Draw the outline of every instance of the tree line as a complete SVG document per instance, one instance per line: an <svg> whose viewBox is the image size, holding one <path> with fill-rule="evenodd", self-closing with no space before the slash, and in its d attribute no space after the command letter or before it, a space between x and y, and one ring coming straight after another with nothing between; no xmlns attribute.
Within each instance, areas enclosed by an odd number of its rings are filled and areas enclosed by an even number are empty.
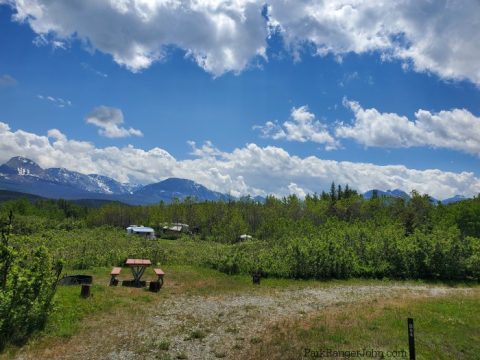
<svg viewBox="0 0 480 360"><path fill-rule="evenodd" d="M18 215L18 221L26 217L44 219L44 226L81 226L92 227L106 225L124 228L132 224L150 226L159 230L165 223L178 222L189 224L191 229L204 239L208 238L227 243L234 243L240 234L247 233L258 239L265 240L279 237L288 227L297 228L309 225L320 226L333 219L341 222L372 221L379 223L393 223L401 226L402 232L407 236L418 230L428 233L438 226L456 226L463 236L480 237L480 197L446 205L433 202L430 196L412 191L410 199L378 196L375 191L370 199L365 199L347 185L343 187L333 183L329 193L308 195L302 200L295 195L279 198L268 196L264 202L255 201L248 196L235 201L212 201L198 202L191 198L187 198L182 201L175 199L170 203L161 203L143 206L131 206L120 203L110 203L98 208L90 208L65 200L39 200L31 203L25 198L0 203L0 213L4 215L11 211ZM17 229L28 231L28 224L23 224Z"/></svg>
<svg viewBox="0 0 480 360"><path fill-rule="evenodd" d="M132 224L150 226L159 231L165 223L178 222L189 224L195 239L235 245L223 249L219 256L206 260L207 265L229 273L248 272L257 267L274 276L305 278L344 278L353 276L380 277L453 279L478 277L480 270L480 197L446 205L433 202L430 196L413 191L409 199L378 196L375 192L370 199L366 199L348 186L340 186L332 183L330 191L306 196L303 200L294 195L281 198L268 196L263 203L247 197L234 201L198 202L191 198L145 206L130 206L114 202L97 208L89 208L64 200L43 200L31 203L24 199L5 202L0 206L0 212L14 211L18 215L15 229L19 234L28 235L44 230L67 230L109 226L123 229ZM241 233L253 236L255 245L250 249L249 244L238 244Z"/></svg>

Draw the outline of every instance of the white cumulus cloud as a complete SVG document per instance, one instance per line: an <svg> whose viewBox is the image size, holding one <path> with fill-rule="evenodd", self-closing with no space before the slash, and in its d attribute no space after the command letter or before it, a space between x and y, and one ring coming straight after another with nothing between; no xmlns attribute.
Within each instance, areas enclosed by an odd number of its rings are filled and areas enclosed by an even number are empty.
<svg viewBox="0 0 480 360"><path fill-rule="evenodd" d="M301 198L305 198L308 193L308 190L307 192L296 184L296 183L291 182L288 186L290 193L296 195Z"/></svg>
<svg viewBox="0 0 480 360"><path fill-rule="evenodd" d="M282 196L294 193L301 195L306 192L328 190L332 180L342 184L346 183L362 192L371 189L391 189L400 188L406 191L417 190L423 193L428 193L437 198L445 198L459 194L470 196L480 193L480 179L471 172L454 173L436 169L418 170L399 165L389 165L383 166L367 163L343 162L327 160L312 156L302 158L291 154L281 148L272 146L262 147L255 144L247 144L230 152L221 151L209 143L197 149L195 143L190 143L196 156L192 159L176 159L166 151L158 147L147 150L136 148L131 145L119 148L115 146L100 148L89 142L70 139L57 129L50 130L47 135L39 135L21 130L14 131L5 123L0 123L0 164L12 157L20 155L30 158L44 167L64 167L84 173L95 173L109 176L123 182L133 182L148 183L162 180L168 177L176 177L192 179L212 189L237 196L246 194L257 195L273 194Z"/></svg>
<svg viewBox="0 0 480 360"><path fill-rule="evenodd" d="M425 146L450 149L480 156L480 118L465 109L444 110L436 113L421 109L415 112L413 120L395 113L383 113L374 108L365 109L357 102L344 100L344 104L352 110L354 114L353 124L341 124L336 129L336 136L354 139L358 142L367 146L396 148L405 147Z"/></svg>
<svg viewBox="0 0 480 360"><path fill-rule="evenodd" d="M243 70L255 56L263 57L265 53L267 30L265 18L261 14L263 4L255 0L228 0L224 1L210 0L94 0L70 1L31 0L18 0L10 2L16 11L15 20L23 22L27 22L43 42L49 41L53 44L64 43L76 38L80 39L92 47L112 56L115 62L135 72L149 67L152 63L165 57L169 46L173 45L185 50L186 55L207 71L215 75L220 75L229 71L237 72Z"/></svg>
<svg viewBox="0 0 480 360"><path fill-rule="evenodd" d="M468 79L480 85L480 48L477 44L480 31L480 2L476 0L444 0L436 1L424 0L380 1L364 0L278 0L270 2L271 23L281 31L286 44L299 60L305 44L313 45L318 55L332 54L340 58L349 53L362 54L372 52L379 52L383 59L399 59L414 70L431 72L447 79Z"/></svg>
<svg viewBox="0 0 480 360"><path fill-rule="evenodd" d="M132 136L143 136L143 134L139 129L128 128L128 129L118 126L124 123L124 118L123 113L120 109L112 107L103 106L99 106L94 109L86 118L86 122L93 125L97 126L99 129L99 134L106 137L111 138L118 138Z"/></svg>
<svg viewBox="0 0 480 360"><path fill-rule="evenodd" d="M308 106L303 106L296 108L292 108L289 120L285 121L281 126L276 122L269 121L262 125L255 125L252 129L260 131L262 137L271 138L275 140L284 139L291 141L305 142L310 141L322 144L325 144L325 150L331 150L336 149L339 145L329 132L326 125L316 119L314 114L308 110Z"/></svg>
<svg viewBox="0 0 480 360"><path fill-rule="evenodd" d="M348 53L379 53L382 59L399 59L406 67L417 71L434 73L445 79L466 79L480 85L480 48L477 43L480 30L480 2L476 0L404 0L400 1L374 0L188 0L93 0L71 1L33 0L3 0L14 8L16 21L28 23L38 37L37 43L49 43L58 48L66 47L72 39L79 39L89 47L111 55L116 62L134 71L145 69L166 56L170 45L183 49L187 56L208 72L217 76L229 71L240 72L257 59L266 58L268 37L274 32L280 33L287 48L299 59L306 48L314 47L317 55L333 54L339 60ZM266 4L268 8L268 21L262 13Z"/></svg>

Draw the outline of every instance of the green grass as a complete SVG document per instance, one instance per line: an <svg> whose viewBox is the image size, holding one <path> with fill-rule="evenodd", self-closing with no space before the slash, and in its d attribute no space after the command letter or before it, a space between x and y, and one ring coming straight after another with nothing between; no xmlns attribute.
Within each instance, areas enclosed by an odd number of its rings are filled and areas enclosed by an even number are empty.
<svg viewBox="0 0 480 360"><path fill-rule="evenodd" d="M93 296L88 299L80 299L80 286L60 286L55 297L55 307L49 319L45 330L38 334L27 344L27 348L47 348L84 330L90 319L100 319L112 313L120 322L127 309L134 307L140 311L147 311L153 305L171 297L189 295L198 295L213 296L259 293L266 293L286 288L293 289L315 286L326 287L341 285L389 285L397 283L406 283L386 280L375 280L357 279L324 281L269 278L263 279L260 285L252 285L251 276L239 275L230 276L215 270L197 266L183 265L160 265L166 274L164 286L159 293L151 293L143 289L138 289L108 286L111 268L94 268L90 270L70 270L66 273L92 275L94 280L91 292ZM350 327L330 327L321 316L315 319L304 328L298 324L286 324L293 327L295 336L302 339L301 345L319 345L318 338L330 345L374 345L391 346L405 343L405 322L407 317L412 315L415 319L418 334L422 334L424 327L442 329L442 333L435 333L431 336L423 336L419 346L434 347L436 339L447 334L451 335L458 331L458 343L464 339L465 343L474 342L470 335L477 334L476 342L480 343L479 332L467 324L480 323L478 312L479 297L474 298L456 299L442 303L421 303L422 308L400 306L388 304L378 313L379 303L370 303L368 308L360 308L355 315L358 319L352 334ZM289 344L283 340L290 338L290 334L283 333L281 328L271 330L271 334L279 334L284 337L270 339L273 343L267 339L254 338L251 343L253 346L276 347L275 342ZM332 314L339 314L334 323L350 323L352 307L348 307L345 312L339 312L342 308L336 306ZM156 277L149 268L144 275L145 280L152 280ZM202 339L206 334L203 330L196 334L192 334L191 339ZM121 272L120 279L132 278L127 268ZM4 355L12 358L18 349L10 348ZM168 348L169 344L166 339L165 344L161 344L160 348ZM388 342L391 334L397 343ZM419 281L412 281L411 284L426 284ZM228 332L236 333L237 329L233 327ZM370 314L377 314L377 318L369 318ZM292 349L280 348L284 352ZM468 348L458 347L468 352ZM468 336L462 336L468 332ZM385 334L385 339L381 338Z"/></svg>
<svg viewBox="0 0 480 360"><path fill-rule="evenodd" d="M204 330L198 329L196 329L190 333L189 339L194 339L201 340L207 336L207 334Z"/></svg>
<svg viewBox="0 0 480 360"><path fill-rule="evenodd" d="M47 335L51 337L68 337L73 335L78 329L83 319L88 316L94 316L100 313L106 313L133 305L152 303L172 296L184 294L191 295L214 295L259 292L266 292L277 289L294 288L300 288L311 286L325 287L340 285L376 285L397 283L393 281L356 279L346 280L317 281L313 280L299 280L272 278L263 279L260 286L253 286L249 275L227 275L218 271L197 266L177 265L161 266L166 273L165 285L157 295L141 289L136 289L108 286L110 268L97 268L81 271L75 270L68 273L80 273L94 276L94 284L91 289L92 297L88 299L83 299L79 296L80 292L79 286L59 286L55 298L55 307L49 319L46 329L41 333L40 337ZM147 270L143 277L148 280L154 280L154 275ZM130 275L127 269L123 269L120 279L127 279ZM421 282L416 281L410 283L421 284Z"/></svg>
<svg viewBox="0 0 480 360"><path fill-rule="evenodd" d="M254 359L273 359L277 358L292 359L313 357L304 357L305 349L318 350L332 349L343 350L371 349L385 351L402 351L408 355L407 317L414 318L417 359L478 359L480 352L480 291L477 287L471 295L446 297L431 299L370 301L369 303L329 308L312 317L302 320L291 320L276 324L270 329L269 334L263 342L256 346Z"/></svg>
<svg viewBox="0 0 480 360"><path fill-rule="evenodd" d="M166 340L163 340L158 343L158 347L159 349L164 351L168 351L170 347L170 341Z"/></svg>
<svg viewBox="0 0 480 360"><path fill-rule="evenodd" d="M106 315L113 312L122 313L122 309L134 306L138 309L145 309L145 305L161 302L163 299L178 295L211 295L250 291L261 291L286 284L286 280L271 279L260 288L252 286L250 277L242 275L230 276L212 269L185 265L162 265L162 269L166 272L165 285L158 294L151 293L143 289L125 288L121 286L113 287L108 286L111 268L99 267L87 270L66 270L64 273L92 275L94 284L91 289L92 296L87 299L80 298L80 286L59 286L54 299L54 308L48 320L46 328L31 339L27 345L28 348L47 347L58 340L67 339L80 331L84 326L84 321L88 318L93 318ZM123 269L119 279L130 279L131 275L128 269ZM147 270L144 275L145 280L154 280L155 276L151 270ZM18 348L11 347L3 354L9 357L15 354ZM191 335L195 339L201 339L206 335L200 332Z"/></svg>
<svg viewBox="0 0 480 360"><path fill-rule="evenodd" d="M44 333L53 336L68 337L74 334L78 327L79 323L85 316L108 310L115 306L116 300L114 296L110 296L112 292L110 289L100 285L93 285L91 291L94 296L88 299L84 299L79 296L80 290L78 286L60 286L55 297L55 307L50 317Z"/></svg>

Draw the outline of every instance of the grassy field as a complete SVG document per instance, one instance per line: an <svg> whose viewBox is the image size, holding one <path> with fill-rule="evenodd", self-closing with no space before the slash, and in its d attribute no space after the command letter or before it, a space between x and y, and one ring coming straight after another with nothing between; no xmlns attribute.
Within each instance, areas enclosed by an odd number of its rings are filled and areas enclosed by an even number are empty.
<svg viewBox="0 0 480 360"><path fill-rule="evenodd" d="M161 266L166 273L166 284L162 289L160 294L151 293L145 290L118 286L119 287L108 287L111 268L96 268L88 270L66 270L69 275L79 274L92 275L94 280L91 290L92 297L87 300L80 298L80 286L59 286L55 298L55 306L45 330L37 334L23 349L47 348L65 340L82 331L85 319L90 319L94 317L108 316L114 314L121 322L126 310L133 308L140 311L150 305L154 305L172 297L181 295L196 296L222 294L236 294L247 293L253 290L268 291L268 289L282 288L286 286L297 287L312 285L319 282L311 281L294 281L283 279L264 279L262 288L251 288L251 277L240 275L230 276L217 271L196 266L180 265ZM19 349L15 347L9 347L0 358L11 358L15 356ZM153 272L146 271L143 279L152 280L156 279ZM132 276L125 268L120 277L125 279ZM185 246L166 241L167 245L174 247Z"/></svg>
<svg viewBox="0 0 480 360"><path fill-rule="evenodd" d="M423 281L411 281L369 280L359 279L320 281L310 280L296 280L277 278L270 278L262 279L261 287L252 287L252 281L250 276L240 275L228 275L214 270L196 266L180 265L172 265L162 267L167 274L166 285L161 291L161 295L152 293L145 290L118 286L114 287L107 286L110 279L110 268L98 268L80 271L72 270L68 274L80 273L93 276L94 282L91 291L93 296L86 301L79 296L79 286L60 286L55 297L55 307L46 329L39 337L69 337L77 331L83 318L100 313L106 313L133 306L140 307L144 304L161 301L163 299L181 295L194 296L237 295L257 293L267 293L272 290L279 289L302 289L308 287L329 287L349 285L378 285L401 284L424 285ZM153 272L147 270L144 279L155 280ZM121 278L131 277L128 269L124 269ZM466 284L455 284L455 286L469 286Z"/></svg>
<svg viewBox="0 0 480 360"><path fill-rule="evenodd" d="M282 359L319 358L322 352L333 351L364 351L364 349L384 352L385 358L408 358L407 317L414 318L417 359L480 359L480 313L478 309L480 305L480 289L476 288L470 294L462 296L457 295L431 299L415 299L375 300L360 304L347 304L333 307L301 319L287 319L270 327L265 337L252 351L252 359ZM379 353L373 358L382 358Z"/></svg>
<svg viewBox="0 0 480 360"><path fill-rule="evenodd" d="M464 294L440 294L434 298L420 298L413 296L354 301L340 300L319 311L290 313L285 312L285 316L261 324L266 328L256 334L241 336L235 333L235 344L229 349L216 349L211 357L218 358L290 359L303 358L306 349L314 350L328 349L349 350L366 348L385 351L390 350L407 350L406 319L411 316L415 319L418 359L477 359L476 354L480 354L480 317L478 310L480 303L480 288L466 284L456 284L459 289L470 288L469 292ZM290 292L293 296L305 290L315 289L326 292L340 288L347 288L354 292L356 288L398 286L451 288L451 284L427 284L418 281L406 282L355 279L343 281L309 281L278 279L263 279L260 286L252 286L250 277L241 275L229 276L216 271L195 266L177 265L162 266L167 275L164 288L156 294L140 289L108 286L110 268L97 268L90 270L68 272L94 275L93 296L86 300L79 297L79 286L60 286L55 299L56 306L45 330L36 336L21 349L10 347L0 357L4 359L21 357L26 359L49 358L49 351L64 351L77 342L88 342L94 332L98 332L97 341L105 342L104 347L118 348L120 339L108 337L109 328L122 328L134 319L148 319L166 304L174 304L177 300L203 306L208 300L244 298L259 299L275 298L278 292ZM215 320L209 326L187 314L182 314L189 323L178 331L187 334L182 341L193 345L207 342L217 326L228 325L225 334L231 335L240 328L233 320L224 322ZM172 332L169 337L145 341L131 336L127 339L130 344L143 343L139 356L148 357L154 347L155 356L150 358L181 358L189 355L181 351L171 354L175 336ZM255 305L246 305L241 308L242 316L254 320L260 316L262 311L256 313ZM146 271L145 280L154 280L154 273ZM212 317L223 316L223 310ZM128 273L122 274L124 278L128 278Z"/></svg>

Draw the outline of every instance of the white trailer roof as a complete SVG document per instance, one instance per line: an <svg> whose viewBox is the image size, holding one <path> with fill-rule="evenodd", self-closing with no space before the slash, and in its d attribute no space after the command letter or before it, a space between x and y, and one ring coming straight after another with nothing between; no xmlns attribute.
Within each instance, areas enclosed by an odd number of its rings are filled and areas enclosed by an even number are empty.
<svg viewBox="0 0 480 360"><path fill-rule="evenodd" d="M147 233L153 233L154 231L154 229L149 227L139 226L131 226L126 229L134 232Z"/></svg>

